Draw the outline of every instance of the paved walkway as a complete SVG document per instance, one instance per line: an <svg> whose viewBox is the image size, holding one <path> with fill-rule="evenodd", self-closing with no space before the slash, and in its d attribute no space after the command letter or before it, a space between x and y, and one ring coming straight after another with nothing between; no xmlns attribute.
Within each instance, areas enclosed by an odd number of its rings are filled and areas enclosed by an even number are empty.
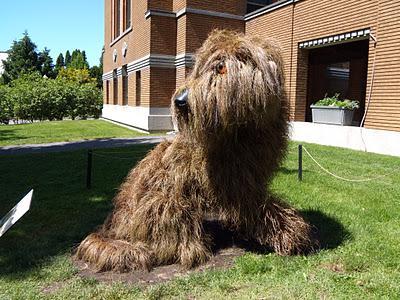
<svg viewBox="0 0 400 300"><path fill-rule="evenodd" d="M29 144L17 146L8 146L0 147L0 155L13 155L17 154L40 153L58 152L65 151L70 151L84 149L109 148L125 147L137 144L147 144L158 143L165 139L170 139L174 136L139 136L141 137L127 138L113 138L105 139L85 140L70 142L62 142L43 144Z"/></svg>

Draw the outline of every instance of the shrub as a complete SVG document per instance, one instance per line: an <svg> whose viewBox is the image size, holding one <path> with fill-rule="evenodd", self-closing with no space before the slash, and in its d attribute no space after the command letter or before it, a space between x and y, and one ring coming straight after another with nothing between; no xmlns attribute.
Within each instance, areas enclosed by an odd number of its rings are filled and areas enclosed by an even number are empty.
<svg viewBox="0 0 400 300"><path fill-rule="evenodd" d="M96 83L89 83L80 85L75 83L69 82L70 90L73 91L73 99L71 99L69 111L69 115L72 119L79 118L85 119L89 117L97 118L100 116L102 107L102 95L101 91L97 88Z"/></svg>
<svg viewBox="0 0 400 300"><path fill-rule="evenodd" d="M8 87L4 85L0 85L0 123L4 124L8 124L11 119L12 119L14 114L13 111L13 107L12 103L9 99L8 96L8 92L9 88Z"/></svg>
<svg viewBox="0 0 400 300"><path fill-rule="evenodd" d="M93 117L98 118L101 112L102 104L102 96L101 92L96 86L95 79L87 83L83 83L79 80L68 79L65 77L58 77L56 80L44 78L38 73L25 74L13 81L7 91L7 98L12 104L14 113L13 116L17 119L27 120L31 121L36 120L60 120L66 117L71 117L72 119Z"/></svg>
<svg viewBox="0 0 400 300"><path fill-rule="evenodd" d="M314 105L319 106L330 106L339 107L352 110L355 109L359 108L359 102L355 100L351 100L347 99L343 100L339 100L339 94L335 94L334 96L330 97L326 96L322 99L316 102Z"/></svg>
<svg viewBox="0 0 400 300"><path fill-rule="evenodd" d="M43 115L42 108L46 109L46 105L42 100L42 94L44 91L43 85L44 85L43 79L40 74L36 73L32 73L30 74L23 74L17 79L11 82L9 91L8 92L8 97L12 103L14 108L14 116L16 119L31 120L29 121L38 120L44 120Z"/></svg>

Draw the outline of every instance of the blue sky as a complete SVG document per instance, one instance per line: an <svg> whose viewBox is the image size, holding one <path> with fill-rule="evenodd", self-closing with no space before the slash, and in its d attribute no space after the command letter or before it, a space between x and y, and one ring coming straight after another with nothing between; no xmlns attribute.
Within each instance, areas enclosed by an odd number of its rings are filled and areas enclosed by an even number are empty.
<svg viewBox="0 0 400 300"><path fill-rule="evenodd" d="M23 32L27 30L32 40L37 46L39 51L46 47L51 50L50 54L55 61L61 51L64 55L67 50L81 49L86 51L90 66L99 64L99 60L104 42L104 0L70 0L66 1L56 0L13 0L11 1L1 1L0 8L0 51L4 51L8 50L14 40L18 40L23 36Z"/></svg>

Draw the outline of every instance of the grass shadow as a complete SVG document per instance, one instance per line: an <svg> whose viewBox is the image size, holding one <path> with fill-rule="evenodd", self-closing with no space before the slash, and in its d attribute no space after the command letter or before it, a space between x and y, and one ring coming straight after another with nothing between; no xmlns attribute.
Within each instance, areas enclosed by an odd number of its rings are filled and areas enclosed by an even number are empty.
<svg viewBox="0 0 400 300"><path fill-rule="evenodd" d="M28 138L17 134L18 131L14 129L6 129L0 128L0 143L2 143L9 144L6 142L15 140L19 141L25 139L27 139ZM9 126L7 125L1 125L4 126Z"/></svg>
<svg viewBox="0 0 400 300"><path fill-rule="evenodd" d="M313 239L317 241L320 248L315 250L330 249L334 249L341 245L347 240L351 240L352 238L350 232L346 230L342 224L336 219L327 215L322 212L314 210L306 210L300 212L306 220L311 224L314 229L313 235ZM210 219L205 221L203 225L205 230L210 236L213 242L212 251L214 254L223 249L233 247L238 247L250 252L261 254L265 254L273 252L273 251L270 247L262 245L254 240L248 240L244 239L239 235L237 233L226 228L217 220L213 219Z"/></svg>
<svg viewBox="0 0 400 300"><path fill-rule="evenodd" d="M314 210L305 210L300 212L306 221L308 221L315 229L315 238L319 243L320 249L334 249L341 245L346 241L352 239L352 235L338 220L333 217L327 215L320 211Z"/></svg>
<svg viewBox="0 0 400 300"><path fill-rule="evenodd" d="M0 189L1 217L15 205L30 188L34 188L34 194L30 211L0 239L0 276L6 276L12 278L24 278L45 264L51 261L53 257L71 252L73 248L89 233L102 223L112 207L111 199L122 181L129 171L154 145L139 145L134 147L102 150L102 156L94 156L93 165L92 190L87 190L85 186L86 164L86 151L59 153L36 154L15 156L3 156L0 162Z"/></svg>

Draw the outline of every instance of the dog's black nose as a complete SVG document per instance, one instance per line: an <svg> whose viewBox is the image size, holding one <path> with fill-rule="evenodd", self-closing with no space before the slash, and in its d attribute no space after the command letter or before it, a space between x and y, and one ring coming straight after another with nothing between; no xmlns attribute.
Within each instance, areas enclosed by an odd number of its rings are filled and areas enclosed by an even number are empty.
<svg viewBox="0 0 400 300"><path fill-rule="evenodd" d="M187 105L188 97L188 91L189 90L185 89L176 97L174 101L176 106L181 107L185 107Z"/></svg>

